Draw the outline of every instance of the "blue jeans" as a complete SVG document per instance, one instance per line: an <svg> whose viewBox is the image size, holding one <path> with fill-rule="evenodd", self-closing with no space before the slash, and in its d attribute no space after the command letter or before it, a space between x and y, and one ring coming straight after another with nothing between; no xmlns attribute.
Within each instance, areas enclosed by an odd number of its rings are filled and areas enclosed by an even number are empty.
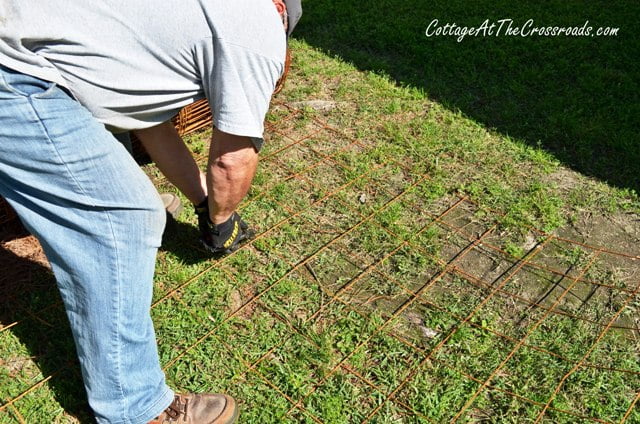
<svg viewBox="0 0 640 424"><path fill-rule="evenodd" d="M0 194L14 207L24 224L40 241L53 269L69 320L76 345L89 402L99 423L145 423L156 416L172 402L173 394L167 386L159 363L154 330L150 315L155 257L165 222L165 212L156 190L125 149L86 109L55 84L8 70L0 66Z"/></svg>

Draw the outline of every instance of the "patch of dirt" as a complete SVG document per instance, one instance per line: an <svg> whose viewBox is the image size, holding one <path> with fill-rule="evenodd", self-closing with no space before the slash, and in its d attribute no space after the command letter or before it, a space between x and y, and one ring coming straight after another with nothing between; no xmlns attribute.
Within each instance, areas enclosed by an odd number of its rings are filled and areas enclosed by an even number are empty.
<svg viewBox="0 0 640 424"><path fill-rule="evenodd" d="M7 372L10 377L14 378L20 375L21 372L26 368L33 365L32 359L28 357L10 357L6 359L0 359L0 367Z"/></svg>
<svg viewBox="0 0 640 424"><path fill-rule="evenodd" d="M417 328L425 339L431 339L439 335L440 331L435 330L431 328L425 326L424 322L421 316L414 312L406 312L405 316L408 322Z"/></svg>
<svg viewBox="0 0 640 424"><path fill-rule="evenodd" d="M0 243L0 248L4 249L9 252L10 252L19 258L33 262L46 268L50 269L49 263L45 255L39 242L34 236L26 235ZM5 254L0 257L4 259L0 264L0 268L5 269L9 269L5 264Z"/></svg>
<svg viewBox="0 0 640 424"><path fill-rule="evenodd" d="M31 287L33 273L41 271L44 269L50 270L50 266L40 244L35 237L30 235L18 221L3 225L0 229L0 268L2 271L0 274L0 287L6 299L10 298L15 292L23 292Z"/></svg>
<svg viewBox="0 0 640 424"><path fill-rule="evenodd" d="M549 267L567 275L563 277L543 270L524 268L509 282L507 289L510 293L546 306L552 305L567 285L572 284L571 292L565 296L556 308L591 319L599 320L618 310L627 294L605 289L589 283L575 283L571 278L582 273L584 262L573 267L569 262L576 249L583 250L589 257L599 248L612 252L602 252L584 277L588 281L634 289L640 280L640 214L619 212L610 214L582 213L573 223L557 230L554 235L572 242L555 240L536 256L534 262L539 265ZM455 261L455 268L488 284L495 284L515 263L514 259L481 245ZM471 241L453 235L453 230L446 229L441 237L447 240L440 253L442 259L449 260L463 251ZM521 242L522 252L528 252L539 243L532 231ZM465 219L473 219L473 212L460 209L460 216L450 216L455 227L464 225ZM620 317L615 325L631 328L637 327L639 322L629 317ZM427 337L419 317L407 316L407 320ZM513 311L520 309L524 317L533 313L523 302L515 302ZM500 246L507 233L489 237L488 243ZM509 316L511 309L505 308L503 319L514 320L519 318L520 313ZM577 243L593 246L594 250L581 246Z"/></svg>
<svg viewBox="0 0 640 424"><path fill-rule="evenodd" d="M50 266L38 241L32 236L18 223L11 223L0 226L0 294L0 328L13 322L15 317L14 313L19 302L26 293L43 288L45 284L49 285L50 281L43 282L42 278L36 278L36 275L50 271Z"/></svg>
<svg viewBox="0 0 640 424"><path fill-rule="evenodd" d="M640 257L640 215L636 213L629 213L621 212L610 214L603 212L590 211L586 210L581 212L576 220L569 225L556 231L557 235L564 238L599 247ZM597 181L566 168L559 168L558 170L548 175L544 182L554 185L562 193L590 193L603 190L602 185Z"/></svg>
<svg viewBox="0 0 640 424"><path fill-rule="evenodd" d="M3 249L19 258L33 262L46 268L50 268L49 263L44 253L40 244L36 238L30 234L18 220L14 220L0 226L0 249ZM9 264L5 262L8 255L1 255L0 269L7 270Z"/></svg>
<svg viewBox="0 0 640 424"><path fill-rule="evenodd" d="M495 284L498 279L513 265L513 261L508 258L501 255L492 250L480 245L468 252L462 258L458 258L455 263L456 269L462 270L466 275L470 275L481 281L489 285ZM465 246L454 254L461 253Z"/></svg>
<svg viewBox="0 0 640 424"><path fill-rule="evenodd" d="M640 215L633 213L618 213L607 215L587 213L583 213L570 225L555 231L557 235L563 238L574 240L583 243L634 256L640 257Z"/></svg>
<svg viewBox="0 0 640 424"><path fill-rule="evenodd" d="M530 232L526 234L522 247L524 252L528 252L538 245L538 242L536 238L533 233Z"/></svg>
<svg viewBox="0 0 640 424"><path fill-rule="evenodd" d="M570 169L562 167L550 174L545 179L545 183L550 183L556 186L559 190L563 192L567 192L585 184L586 177Z"/></svg>
<svg viewBox="0 0 640 424"><path fill-rule="evenodd" d="M239 290L233 290L229 296L228 303L229 301L229 309L231 313L235 312L236 311L240 308L241 308L244 303L242 300L242 297Z"/></svg>
<svg viewBox="0 0 640 424"><path fill-rule="evenodd" d="M258 304L254 301L250 301L255 297L255 291L253 287L249 285L246 285L240 288L235 289L230 293L228 301L229 305L228 309L230 314L235 312L249 302L239 313L238 316L245 319L250 319L253 315Z"/></svg>
<svg viewBox="0 0 640 424"><path fill-rule="evenodd" d="M314 110L319 111L326 112L335 109L339 105L337 102L328 100L308 100L306 101L302 101L294 102L290 103L290 107L291 106L298 109L310 108Z"/></svg>

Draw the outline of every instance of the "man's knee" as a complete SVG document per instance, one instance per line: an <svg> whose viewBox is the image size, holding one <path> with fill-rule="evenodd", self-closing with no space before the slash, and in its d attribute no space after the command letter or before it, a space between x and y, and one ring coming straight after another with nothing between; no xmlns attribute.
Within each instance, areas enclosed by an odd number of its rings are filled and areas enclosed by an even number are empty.
<svg viewBox="0 0 640 424"><path fill-rule="evenodd" d="M154 188L153 192L149 192L143 197L139 198L137 206L127 211L127 224L131 229L131 231L135 231L134 228L141 232L141 236L146 240L146 243L159 248L166 221L166 212L162 201L158 193Z"/></svg>
<svg viewBox="0 0 640 424"><path fill-rule="evenodd" d="M166 212L165 207L160 197L157 192L156 192L153 200L150 205L149 212L148 211L149 216L148 219L152 221L152 230L157 238L158 247L166 224Z"/></svg>

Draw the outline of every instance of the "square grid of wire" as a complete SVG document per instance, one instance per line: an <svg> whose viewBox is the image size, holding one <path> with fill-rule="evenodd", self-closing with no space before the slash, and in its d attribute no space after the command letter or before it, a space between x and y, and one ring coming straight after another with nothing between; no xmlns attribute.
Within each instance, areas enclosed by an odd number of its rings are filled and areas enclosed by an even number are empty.
<svg viewBox="0 0 640 424"><path fill-rule="evenodd" d="M257 384L283 401L272 409L273 422L331 422L316 405L326 386L342 380L367 389L344 401L360 411L358 422L385 422L389 420L417 422L466 422L478 419L477 401L483 396L507 397L536 411L535 422L551 421L555 417L593 422L609 422L553 403L572 376L579 372L618 373L640 380L638 370L616 368L589 360L601 342L613 331L623 330L638 334L636 323L620 320L622 312L639 299L638 255L566 240L531 228L536 239L522 256L513 256L501 248L496 215L479 213L482 209L464 196L450 195L426 201L419 190L430 182L429 173L421 171L419 164L381 157L362 166L356 160L376 147L374 143L354 138L285 104L275 104L275 118L267 124L268 139L261 163L267 178L241 207L243 215L254 217L258 235L233 254L212 262L206 269L156 294L152 310L183 308L192 314L195 331L186 341L175 343L161 325L158 331L164 367L169 374L191 360L191 355L206 344L214 344L244 371L229 378L248 384ZM190 287L206 284L213 272L241 287L240 278L250 279L251 295L229 313L210 316L199 311L216 309L209 304L197 305L188 296ZM561 364L564 371L535 396L507 382L518 369L514 362L525 349ZM446 416L435 418L415 402L422 395L410 392L410 382L438 372L430 387L447 391L447 375L455 375L468 389ZM552 320L566 320L594 328L593 335L578 353L543 346L536 335ZM257 309L269 315L282 334L255 351L239 351L232 338L255 336L242 327L242 318ZM501 351L499 361L468 367L453 360L461 348L454 342L462 332L490 338L492 347ZM301 346L310 351L321 351L328 337L331 355L312 364L297 364L307 378L292 385L286 374L292 370L278 360ZM65 374L62 368L27 386L20 394L1 401L0 412L24 422L16 402L37 392L50 380ZM595 263L612 263L624 272L625 285L592 278L590 271ZM615 306L600 316L590 315L583 306L599 298L599 292L606 292ZM237 257L244 255L274 272L269 275L238 269ZM583 251L583 262L567 267L557 259L557 251ZM620 423L637 416L638 391L618 418ZM488 324L483 319L488 310L511 309L513 314ZM384 343L392 343L387 364L370 358L371 352L386 348ZM293 283L304 292L292 305L282 288ZM345 328L356 329L357 338L337 341ZM436 327L426 325L425 315L437 316L441 323ZM15 322L4 325L0 332L29 323ZM535 294L521 288L537 284ZM393 420L384 414L393 405ZM36 317L47 309L30 312Z"/></svg>

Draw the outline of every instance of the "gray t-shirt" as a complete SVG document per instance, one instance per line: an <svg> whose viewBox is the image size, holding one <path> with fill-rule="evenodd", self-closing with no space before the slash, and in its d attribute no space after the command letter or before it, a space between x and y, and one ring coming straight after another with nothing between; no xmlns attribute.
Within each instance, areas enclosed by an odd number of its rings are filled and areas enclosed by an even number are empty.
<svg viewBox="0 0 640 424"><path fill-rule="evenodd" d="M57 83L65 87L109 129L115 132L150 127L170 119L183 107L203 97L208 99L214 115L214 126L231 134L262 138L264 119L274 87L284 68L286 41L281 20L271 0L28 0L0 0L0 64L17 71Z"/></svg>

